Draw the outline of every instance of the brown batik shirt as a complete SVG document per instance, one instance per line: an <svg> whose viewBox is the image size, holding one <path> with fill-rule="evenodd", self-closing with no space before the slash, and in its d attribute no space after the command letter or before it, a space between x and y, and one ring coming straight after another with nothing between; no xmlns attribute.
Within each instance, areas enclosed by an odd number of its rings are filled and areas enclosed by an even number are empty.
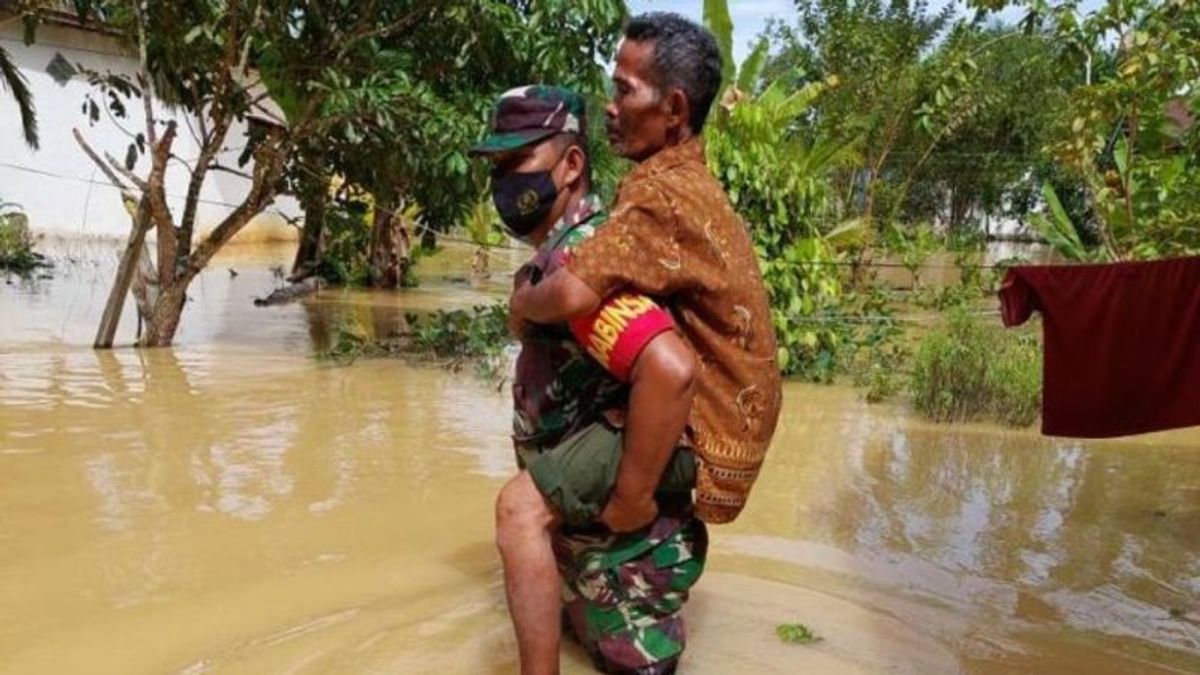
<svg viewBox="0 0 1200 675"><path fill-rule="evenodd" d="M721 185L707 169L700 139L665 149L637 166L622 182L608 224L578 248L567 268L604 298L625 287L653 297L672 310L683 336L698 358L697 390L688 424L699 460L696 507L698 516L712 524L732 521L745 505L775 429L781 405L781 378L776 359L777 348L767 295L749 233L733 209Z"/></svg>

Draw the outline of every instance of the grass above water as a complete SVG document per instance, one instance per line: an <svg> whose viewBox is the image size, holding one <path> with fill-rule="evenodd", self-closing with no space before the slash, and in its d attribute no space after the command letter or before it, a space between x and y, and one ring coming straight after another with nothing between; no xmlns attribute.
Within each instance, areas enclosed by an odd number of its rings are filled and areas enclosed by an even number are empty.
<svg viewBox="0 0 1200 675"><path fill-rule="evenodd" d="M957 422L982 420L1002 422L1014 426L1027 426L1037 419L1040 410L1042 382L1041 351L1036 335L1031 329L1011 330L985 324L961 307L948 312L945 323L927 334L921 341L914 356L909 390L914 408L926 418L940 422Z"/></svg>

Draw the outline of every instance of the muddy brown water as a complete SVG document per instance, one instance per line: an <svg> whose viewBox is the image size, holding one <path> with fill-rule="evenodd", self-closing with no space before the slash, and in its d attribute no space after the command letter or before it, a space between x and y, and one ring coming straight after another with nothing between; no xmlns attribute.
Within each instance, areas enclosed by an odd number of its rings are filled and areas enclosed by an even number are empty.
<svg viewBox="0 0 1200 675"><path fill-rule="evenodd" d="M0 673L513 673L516 667L491 535L491 499L514 467L506 439L510 401L494 385L470 377L383 360L333 367L310 358L332 325L348 316L385 332L407 312L484 303L503 290L503 278L480 290L433 278L419 290L397 294L330 292L306 303L262 309L250 304L276 284L269 267L286 262L290 247L257 246L230 250L195 286L177 346L171 350L93 352L88 346L112 273L107 254L75 250L49 281L0 283ZM1099 443L1042 438L1033 431L924 424L900 406L869 406L850 388L788 384L782 427L746 514L733 526L714 528L712 561L688 608L691 633L684 673L1200 673L1200 430L1188 430ZM802 621L825 639L811 647L781 644L774 627ZM566 649L565 672L590 672L580 652Z"/></svg>

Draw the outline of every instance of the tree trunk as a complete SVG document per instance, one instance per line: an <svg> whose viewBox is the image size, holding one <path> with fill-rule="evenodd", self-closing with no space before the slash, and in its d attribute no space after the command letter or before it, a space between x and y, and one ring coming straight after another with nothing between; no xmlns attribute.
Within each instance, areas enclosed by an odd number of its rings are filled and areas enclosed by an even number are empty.
<svg viewBox="0 0 1200 675"><path fill-rule="evenodd" d="M971 211L974 204L974 196L964 191L955 190L951 192L951 203L950 224L951 230L956 232L961 230L962 226L965 225L968 215Z"/></svg>
<svg viewBox="0 0 1200 675"><path fill-rule="evenodd" d="M376 200L370 254L370 273L371 285L376 288L395 289L401 287L411 260L409 235L401 217L394 213L395 203L391 200L377 196Z"/></svg>
<svg viewBox="0 0 1200 675"><path fill-rule="evenodd" d="M304 212L304 222L300 242L291 272L293 279L300 279L313 273L320 262L322 243L329 197L329 188L330 178L324 158L318 153L307 153L301 163L299 200Z"/></svg>
<svg viewBox="0 0 1200 675"><path fill-rule="evenodd" d="M186 282L177 282L165 288L161 289L150 316L146 318L146 326L140 346L147 347L166 347L171 345L179 325L186 300Z"/></svg>

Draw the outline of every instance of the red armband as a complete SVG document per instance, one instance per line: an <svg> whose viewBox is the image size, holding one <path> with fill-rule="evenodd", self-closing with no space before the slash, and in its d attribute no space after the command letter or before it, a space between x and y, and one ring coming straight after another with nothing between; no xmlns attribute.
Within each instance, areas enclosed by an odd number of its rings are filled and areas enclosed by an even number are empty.
<svg viewBox="0 0 1200 675"><path fill-rule="evenodd" d="M629 293L617 293L604 301L599 310L585 318L571 322L570 328L576 338L596 360L618 379L628 381L637 358L648 344L661 333L673 329L674 323L670 313L646 296Z"/></svg>

